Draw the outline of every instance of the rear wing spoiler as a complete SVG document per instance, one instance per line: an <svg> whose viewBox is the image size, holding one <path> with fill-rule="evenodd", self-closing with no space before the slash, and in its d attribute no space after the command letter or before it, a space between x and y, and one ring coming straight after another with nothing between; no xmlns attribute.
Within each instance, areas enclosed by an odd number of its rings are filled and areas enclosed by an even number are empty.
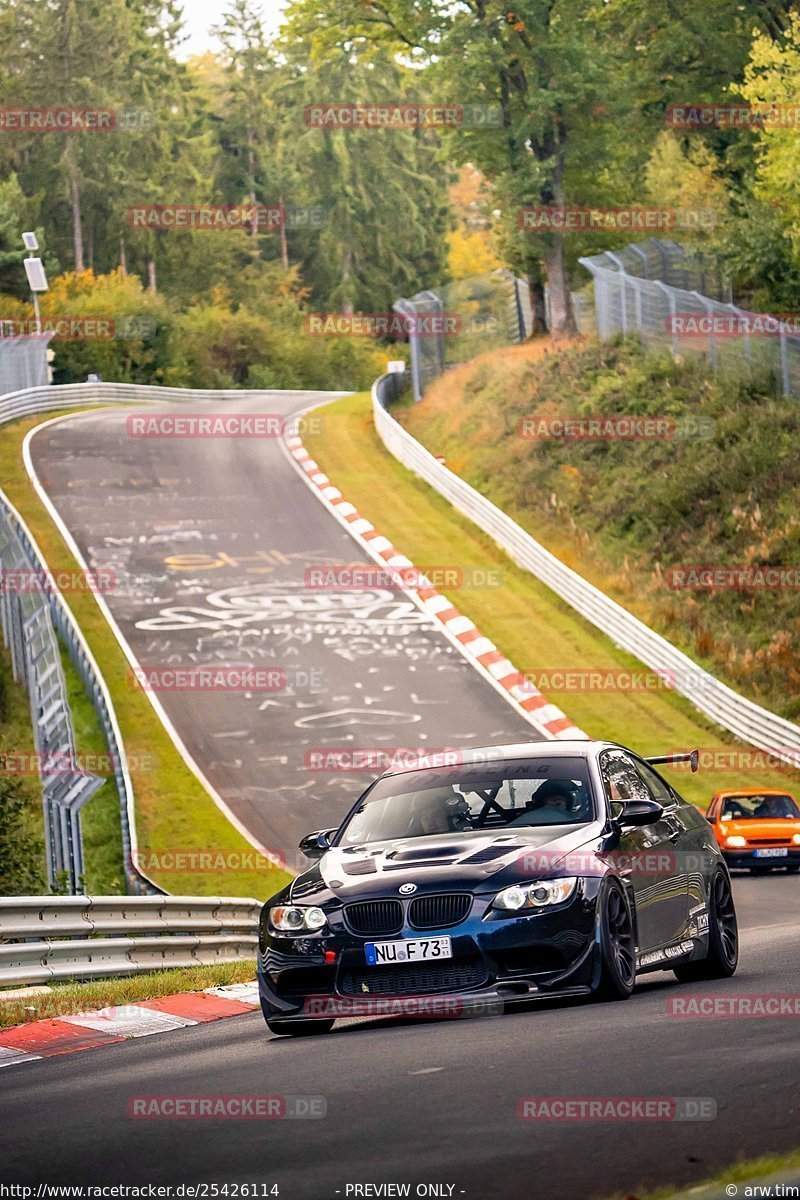
<svg viewBox="0 0 800 1200"><path fill-rule="evenodd" d="M697 772L699 767L699 750L695 750L685 753L671 754L660 756L647 757L645 761L652 765L667 764L672 764L684 762L689 762L693 773Z"/></svg>

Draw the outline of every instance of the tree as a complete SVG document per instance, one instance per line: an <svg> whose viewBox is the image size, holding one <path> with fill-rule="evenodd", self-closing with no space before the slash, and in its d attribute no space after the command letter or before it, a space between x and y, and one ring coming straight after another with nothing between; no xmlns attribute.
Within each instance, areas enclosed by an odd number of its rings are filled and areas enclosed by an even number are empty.
<svg viewBox="0 0 800 1200"><path fill-rule="evenodd" d="M255 205L259 199L268 206L280 197L280 187L270 197L262 191L268 180L267 163L271 157L274 161L276 145L274 106L270 96L275 71L274 56L265 36L261 9L249 0L232 0L221 23L215 30L222 46L221 62L224 70L223 119L222 139L229 156L238 166L232 174L239 194ZM253 255L259 256L259 224L254 223L252 229ZM282 240L284 268L289 266L285 235Z"/></svg>
<svg viewBox="0 0 800 1200"><path fill-rule="evenodd" d="M46 270L53 275L58 269L57 260L46 252L44 231L38 223L39 197L28 199L23 192L16 175L12 174L0 183L0 292L12 294L27 299L29 293L23 266L25 251L22 240L23 230L32 230L36 233L40 248L40 256L44 259Z"/></svg>
<svg viewBox="0 0 800 1200"><path fill-rule="evenodd" d="M765 122L756 135L755 195L758 200L775 208L779 214L798 255L800 257L800 195L796 186L800 169L800 150L797 139L797 120L786 124L777 119ZM756 106L797 111L800 92L800 12L791 14L784 37L778 42L763 34L755 36L740 92L749 103Z"/></svg>
<svg viewBox="0 0 800 1200"><path fill-rule="evenodd" d="M445 270L445 233L448 226L447 172L438 159L439 144L430 131L414 128L381 129L320 127L306 121L306 106L334 103L412 102L417 99L416 75L379 45L341 43L328 37L328 25L319 21L318 5L301 3L292 10L281 49L287 60L287 77L275 96L284 113L284 135L292 147L303 189L302 199L325 214L324 224L315 236L306 238L303 271L316 302L346 311L385 311L399 295L408 295L441 278Z"/></svg>
<svg viewBox="0 0 800 1200"><path fill-rule="evenodd" d="M659 207L675 210L678 216L678 236L683 241L706 240L711 232L721 226L730 216L730 192L720 172L720 163L710 147L701 141L696 141L687 146L671 131L664 131L656 141L645 169L645 189L648 200Z"/></svg>
<svg viewBox="0 0 800 1200"><path fill-rule="evenodd" d="M326 0L312 6L325 14L327 39L339 39L343 52L352 55L382 39L394 55L405 54L440 97L456 100L470 112L472 104L494 107L501 114L500 128L460 127L444 137L445 150L456 162L473 162L491 182L506 218L506 248L529 275L538 328L544 327L544 280L549 284L554 337L573 331L574 325L567 274L564 234L558 231L524 238L518 227L519 213L527 206L561 207L578 199L575 186L585 175L590 156L596 164L605 140L616 140L610 110L624 103L622 86L609 97L611 47L603 40L601 25L605 7L601 0L521 0L511 9L495 0L435 0L422 6L410 0L371 0L366 7L357 0ZM600 188L595 181L593 203L601 203ZM301 0L292 14L304 8Z"/></svg>
<svg viewBox="0 0 800 1200"><path fill-rule="evenodd" d="M39 0L22 6L10 5L19 18L12 59L16 70L9 83L7 102L30 108L109 109L124 95L129 57L126 51L131 34L132 8L123 0ZM84 208L87 194L102 192L105 181L103 139L115 137L111 132L75 129L64 131L15 133L13 152L18 162L26 162L24 176L35 171L39 187L43 184L68 208L73 261L77 271L84 270L86 255Z"/></svg>

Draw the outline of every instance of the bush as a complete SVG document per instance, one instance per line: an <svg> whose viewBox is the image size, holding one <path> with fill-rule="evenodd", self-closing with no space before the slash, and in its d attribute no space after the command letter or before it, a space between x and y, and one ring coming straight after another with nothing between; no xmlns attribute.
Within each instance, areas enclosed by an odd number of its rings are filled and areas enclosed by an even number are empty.
<svg viewBox="0 0 800 1200"><path fill-rule="evenodd" d="M47 889L39 866L43 858L43 841L36 827L36 821L29 802L24 796L18 781L0 777L0 895L11 896L40 894Z"/></svg>
<svg viewBox="0 0 800 1200"><path fill-rule="evenodd" d="M121 270L98 276L89 270L79 273L70 273L57 277L40 301L44 326L61 318L76 318L86 322L94 318L107 320L107 336L55 337L52 342L54 383L84 382L90 372L97 374L104 380L131 383L172 384L181 382L172 369L172 319L168 305L164 299L144 290L138 277L122 275Z"/></svg>

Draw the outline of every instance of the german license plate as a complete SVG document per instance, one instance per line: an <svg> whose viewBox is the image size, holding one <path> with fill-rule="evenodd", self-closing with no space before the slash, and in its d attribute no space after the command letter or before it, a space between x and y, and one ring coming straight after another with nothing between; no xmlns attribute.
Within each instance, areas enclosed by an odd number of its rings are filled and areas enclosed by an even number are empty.
<svg viewBox="0 0 800 1200"><path fill-rule="evenodd" d="M414 939L369 943L365 946L366 964L372 966L399 963L433 961L452 958L452 944L449 936L424 939Z"/></svg>
<svg viewBox="0 0 800 1200"><path fill-rule="evenodd" d="M788 856L788 848L760 848L755 850L755 856L761 858L779 858Z"/></svg>

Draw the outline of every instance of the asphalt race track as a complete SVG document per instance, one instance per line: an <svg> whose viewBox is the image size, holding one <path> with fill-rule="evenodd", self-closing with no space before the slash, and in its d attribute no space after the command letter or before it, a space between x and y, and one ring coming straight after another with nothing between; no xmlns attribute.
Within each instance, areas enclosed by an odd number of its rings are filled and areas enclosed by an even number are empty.
<svg viewBox="0 0 800 1200"><path fill-rule="evenodd" d="M366 555L301 479L276 439L146 439L127 436L128 409L79 416L44 428L31 441L36 471L91 567L112 571L117 582L105 599L143 670L243 663L284 673L287 686L261 692L158 691L161 703L208 780L259 842L297 866L296 842L311 829L336 825L376 770L352 774L313 768L320 751L440 749L538 739L535 729L471 667L430 618L400 592L380 588L324 590L307 586L306 571L315 567L366 561ZM310 393L275 393L260 401L237 402L234 411L288 415L323 397ZM166 405L142 411L187 412L186 406ZM192 411L214 412L214 404L192 406Z"/></svg>
<svg viewBox="0 0 800 1200"><path fill-rule="evenodd" d="M728 982L679 987L670 974L650 975L626 1004L564 1004L469 1020L396 1023L386 1019L344 1022L329 1035L302 1041L269 1036L259 1013L2 1070L0 1098L0 1178L20 1184L277 1182L283 1200L337 1200L348 1184L425 1183L456 1185L452 1195L473 1200L574 1200L702 1179L733 1158L796 1148L800 1088L800 1046L795 1019L677 1019L667 1014L666 1001L677 996L796 993L800 942L800 890L796 879L780 874L770 878L736 880L735 893L745 930L739 973ZM719 1111L713 1121L648 1123L532 1123L516 1116L520 1097L711 1097ZM323 1095L328 1113L323 1120L143 1120L127 1117L132 1095Z"/></svg>
<svg viewBox="0 0 800 1200"><path fill-rule="evenodd" d="M726 983L680 986L666 972L645 977L627 1004L562 1003L518 1009L505 1016L446 1021L348 1020L327 1036L304 1040L271 1037L258 1013L2 1070L0 1090L0 1178L19 1184L277 1183L283 1200L345 1200L348 1185L412 1184L446 1185L439 1195L481 1200L574 1200L702 1180L734 1158L795 1149L800 1107L800 1039L793 1019L677 1019L666 1002L684 995L796 994L800 956L800 880L780 873L764 878L736 877L734 891L743 930L740 972ZM42 431L33 441L34 459L50 493L92 565L113 566L125 583L108 600L141 663L242 659L323 671L322 690L279 694L265 708L260 697L163 693L161 699L197 760L243 822L267 845L290 847L307 828L333 823L356 788L355 777L309 777L303 756L313 746L452 745L530 737L528 726L400 597L358 598L359 626L317 620L303 577L308 564L352 561L354 545L293 472L276 443L135 441L125 436L125 413L89 415ZM716 1104L715 1120L648 1123L530 1122L516 1115L522 1097L706 1097ZM138 1120L127 1116L134 1095L321 1095L328 1113L322 1120ZM285 395L270 402L278 412L299 403Z"/></svg>

